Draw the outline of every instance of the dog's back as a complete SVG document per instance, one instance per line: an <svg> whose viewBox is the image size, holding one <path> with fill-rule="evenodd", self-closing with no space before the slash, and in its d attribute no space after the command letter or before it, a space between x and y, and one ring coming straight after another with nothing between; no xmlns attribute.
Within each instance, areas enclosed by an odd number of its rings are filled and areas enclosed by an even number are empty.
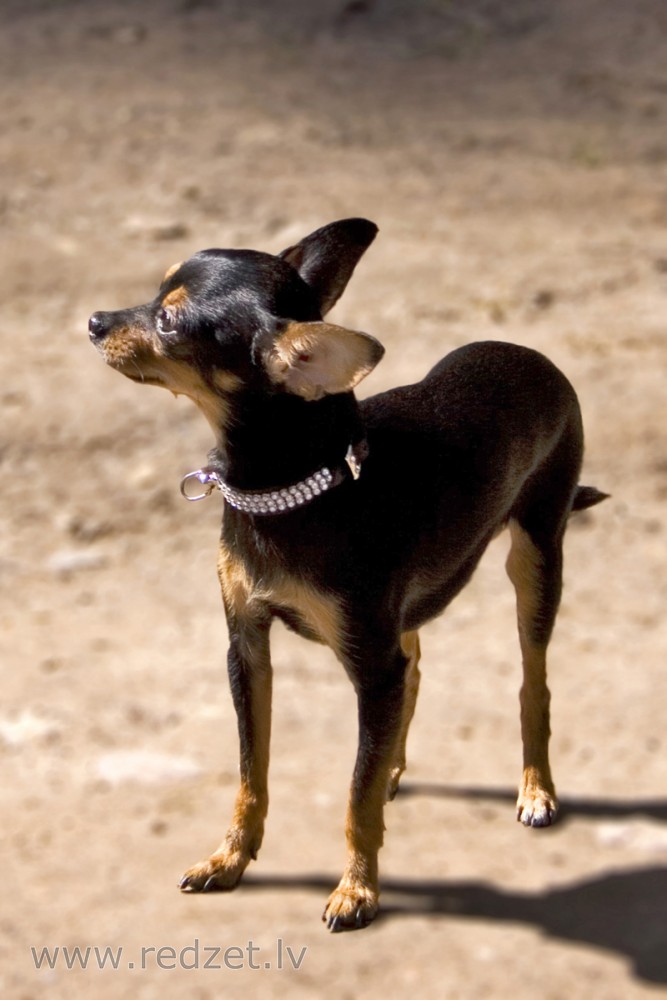
<svg viewBox="0 0 667 1000"><path fill-rule="evenodd" d="M382 603L391 598L406 627L413 628L439 612L465 583L492 536L510 519L532 477L548 474L550 455L556 463L553 502L559 517L566 518L576 491L582 453L581 421L576 396L568 381L545 357L532 350L500 342L480 342L456 350L439 362L422 381L375 395L360 403L368 444L368 454L359 483L351 483L327 499L320 512L320 522L345 525L345 532L321 530L318 560L306 563L308 574L332 588L363 593Z"/></svg>

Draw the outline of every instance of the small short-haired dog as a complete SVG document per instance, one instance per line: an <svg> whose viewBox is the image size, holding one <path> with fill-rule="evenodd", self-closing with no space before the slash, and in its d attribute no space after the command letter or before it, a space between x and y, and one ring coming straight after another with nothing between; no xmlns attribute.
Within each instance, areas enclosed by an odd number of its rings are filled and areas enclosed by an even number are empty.
<svg viewBox="0 0 667 1000"><path fill-rule="evenodd" d="M348 858L340 883L328 900L323 916L331 931L363 927L378 910L378 852L383 840L384 800L394 797L405 765L405 744L419 686L419 627L440 613L470 578L489 541L507 524L512 535L507 570L516 592L523 673L521 720L524 760L517 815L527 827L551 824L557 805L548 759L549 707L545 656L561 594L562 540L570 512L597 504L605 495L577 484L582 458L582 426L577 397L565 377L541 353L503 342L476 342L447 354L422 380L358 401L353 390L381 359L384 349L373 337L323 321L378 231L364 219L345 219L323 227L276 256L248 250L206 250L169 269L153 302L126 310L94 313L89 322L90 337L107 363L127 377L189 396L205 414L217 438L210 465L197 474L202 483L218 485L225 499L218 570L230 636L228 670L239 727L241 783L230 828L218 850L183 876L181 890L232 890L260 848L267 809L271 700L270 625L277 616L304 637L329 644L346 669L357 693L359 740L346 821Z"/></svg>

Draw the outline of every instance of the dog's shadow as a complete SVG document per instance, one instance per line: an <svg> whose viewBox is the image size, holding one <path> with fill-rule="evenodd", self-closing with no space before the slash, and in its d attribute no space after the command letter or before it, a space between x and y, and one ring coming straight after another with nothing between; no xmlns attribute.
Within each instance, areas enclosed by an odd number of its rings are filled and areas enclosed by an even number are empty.
<svg viewBox="0 0 667 1000"><path fill-rule="evenodd" d="M481 882L422 881L385 878L382 882L382 908L376 926L397 916L424 915L446 918L468 918L529 925L553 937L614 952L631 962L636 976L652 984L667 984L667 867L652 866L611 872L564 887L524 893L503 890ZM667 823L667 801L581 801L566 798L561 804L562 820L578 817L615 819L640 815ZM332 876L263 876L252 874L243 879L247 889L276 888L302 890L306 887L326 896L337 880ZM401 789L400 795L430 795L502 802L515 800L515 792L407 783Z"/></svg>

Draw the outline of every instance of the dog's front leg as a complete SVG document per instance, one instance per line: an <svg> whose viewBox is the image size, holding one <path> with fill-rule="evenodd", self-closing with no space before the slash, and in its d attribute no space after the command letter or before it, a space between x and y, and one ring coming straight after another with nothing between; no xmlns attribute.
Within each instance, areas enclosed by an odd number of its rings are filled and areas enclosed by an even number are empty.
<svg viewBox="0 0 667 1000"><path fill-rule="evenodd" d="M338 886L329 898L323 916L328 928L333 931L362 928L371 922L378 910L378 853L383 841L383 811L386 797L387 775L394 762L401 729L404 694L404 678L407 658L398 650L386 660L384 668L372 663L371 671L364 667L365 676L360 677L357 687L359 720L359 745L348 805L346 832L348 855L346 866Z"/></svg>
<svg viewBox="0 0 667 1000"><path fill-rule="evenodd" d="M269 652L269 622L240 625L230 622L230 642L228 665L231 689L237 715L240 741L240 762L241 784L237 794L232 822L222 843L208 859L188 870L179 884L184 891L209 891L234 889L250 860L255 859L261 845L268 806L268 776L271 706L272 671Z"/></svg>

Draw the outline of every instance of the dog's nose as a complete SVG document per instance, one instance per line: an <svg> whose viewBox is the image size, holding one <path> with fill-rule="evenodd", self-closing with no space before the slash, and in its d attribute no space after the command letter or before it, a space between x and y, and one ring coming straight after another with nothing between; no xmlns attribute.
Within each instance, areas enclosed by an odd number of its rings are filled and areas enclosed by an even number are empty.
<svg viewBox="0 0 667 1000"><path fill-rule="evenodd" d="M100 339L104 337L109 330L110 327L108 314L100 312L94 312L90 318L88 323L89 335L92 340Z"/></svg>

